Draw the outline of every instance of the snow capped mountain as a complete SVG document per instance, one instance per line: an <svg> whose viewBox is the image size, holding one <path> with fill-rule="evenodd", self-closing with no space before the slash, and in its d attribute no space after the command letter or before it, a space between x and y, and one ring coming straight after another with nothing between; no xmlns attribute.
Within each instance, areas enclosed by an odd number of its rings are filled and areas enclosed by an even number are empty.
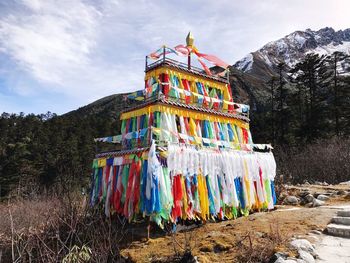
<svg viewBox="0 0 350 263"><path fill-rule="evenodd" d="M294 66L297 63L308 53L317 53L321 55L326 55L331 54L335 51L340 51L350 55L350 28L345 30L336 31L332 28L327 27L316 31L309 29L302 31L296 31L276 41L273 41L268 43L260 49L247 55L247 56L235 63L235 67L247 73L252 73L255 75L260 75L265 79L269 77L275 71L275 67L281 62L283 62L290 67Z"/></svg>
<svg viewBox="0 0 350 263"><path fill-rule="evenodd" d="M302 31L296 31L278 40L274 41L268 43L258 50L249 54L235 63L231 70L231 86L234 89L233 94L237 95L236 99L244 103L249 103L254 110L255 105L263 105L269 96L269 88L267 83L272 77L278 74L277 66L280 62L284 62L287 66L291 67L302 60L307 53L317 53L321 55L327 55L337 51L343 52L350 55L350 28L345 30L336 31L331 28L327 27L316 31L309 29ZM339 65L344 71L345 65Z"/></svg>

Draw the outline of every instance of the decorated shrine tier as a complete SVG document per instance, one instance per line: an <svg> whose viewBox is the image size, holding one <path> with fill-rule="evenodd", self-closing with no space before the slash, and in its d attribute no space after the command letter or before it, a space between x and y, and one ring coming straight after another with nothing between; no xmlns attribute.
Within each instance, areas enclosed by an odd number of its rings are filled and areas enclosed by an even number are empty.
<svg viewBox="0 0 350 263"><path fill-rule="evenodd" d="M274 180L276 172L276 164L272 152L258 152L238 151L227 149L199 149L194 146L183 146L171 143L166 147L157 147L153 142L152 147L128 154L120 152L116 155L101 155L93 161L91 205L102 205L106 215L117 214L125 216L129 221L142 217L147 217L162 227L166 223L177 223L179 219L200 220L205 221L209 219L231 219L243 214L248 215L249 211L267 209L273 209L276 199L274 188Z"/></svg>
<svg viewBox="0 0 350 263"><path fill-rule="evenodd" d="M253 143L249 129L249 125L247 122L237 119L194 111L168 105L153 104L143 108L122 114L121 137L123 148L126 149L149 146L152 139L161 142L186 143L186 144L230 148L235 148L236 145Z"/></svg>
<svg viewBox="0 0 350 263"><path fill-rule="evenodd" d="M229 83L221 81L212 77L209 77L203 74L199 74L191 70L186 71L177 66L170 63L164 63L166 64L161 64L151 70L146 72L145 81L145 93L144 95L146 100L159 96L159 93L163 95L165 99L178 101L186 104L222 112L235 112L248 115L249 110L249 106L234 103L232 99L231 90Z"/></svg>

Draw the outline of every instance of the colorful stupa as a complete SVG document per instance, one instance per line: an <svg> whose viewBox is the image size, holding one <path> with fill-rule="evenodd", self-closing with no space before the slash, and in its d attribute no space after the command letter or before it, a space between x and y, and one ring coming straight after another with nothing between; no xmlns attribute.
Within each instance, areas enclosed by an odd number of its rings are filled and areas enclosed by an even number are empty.
<svg viewBox="0 0 350 263"><path fill-rule="evenodd" d="M141 102L136 106L125 110L121 113L121 135L95 139L99 141L121 143L121 150L96 154L93 164L91 205L103 205L107 216L114 213L122 215L131 221L136 218L147 217L161 226L165 223L177 223L180 219L185 220L231 219L243 214L247 215L252 210L272 209L275 202L274 179L276 172L276 165L270 145L253 144L249 128L249 106L233 102L229 80L228 65L213 55L201 54L193 44L193 38L190 33L187 38L187 45L179 45L174 48L163 47L146 57L145 80L145 89L128 95ZM206 60L224 69L221 73L214 75L202 60ZM185 64L169 58L170 55L187 56L189 63ZM191 66L191 55L196 57L203 69ZM150 58L155 61L149 63Z"/></svg>

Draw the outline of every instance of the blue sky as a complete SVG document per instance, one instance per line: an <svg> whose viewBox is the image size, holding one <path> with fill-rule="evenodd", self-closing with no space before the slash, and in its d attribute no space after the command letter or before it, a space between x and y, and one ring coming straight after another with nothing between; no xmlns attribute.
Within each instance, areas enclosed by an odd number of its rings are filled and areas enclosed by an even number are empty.
<svg viewBox="0 0 350 263"><path fill-rule="evenodd" d="M346 0L295 0L291 1L273 0L247 0L243 1L229 0L204 1L100 0L0 0L0 112L8 112L43 113L49 111L61 114L87 104L104 96L143 88L144 57L164 44L171 46L184 43L188 31L192 31L195 37L195 43L201 52L214 54L231 64L270 41L280 38L294 31L309 28L316 30L329 25L336 30L350 28L350 2Z"/></svg>

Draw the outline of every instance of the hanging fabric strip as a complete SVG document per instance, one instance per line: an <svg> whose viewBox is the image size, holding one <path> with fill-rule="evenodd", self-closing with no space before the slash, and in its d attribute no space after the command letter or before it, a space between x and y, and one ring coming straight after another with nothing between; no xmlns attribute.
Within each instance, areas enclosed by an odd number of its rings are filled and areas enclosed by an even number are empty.
<svg viewBox="0 0 350 263"><path fill-rule="evenodd" d="M176 115L181 116L188 117L192 118L196 120L208 120L214 122L216 121L219 122L235 124L239 126L244 128L249 129L249 123L240 120L214 114L195 111L194 110L184 109L175 106L165 105L161 105L157 104L155 105L150 105L143 108L128 112L122 113L120 118L123 120L125 119L129 119L133 117L158 111L161 112L165 112Z"/></svg>

